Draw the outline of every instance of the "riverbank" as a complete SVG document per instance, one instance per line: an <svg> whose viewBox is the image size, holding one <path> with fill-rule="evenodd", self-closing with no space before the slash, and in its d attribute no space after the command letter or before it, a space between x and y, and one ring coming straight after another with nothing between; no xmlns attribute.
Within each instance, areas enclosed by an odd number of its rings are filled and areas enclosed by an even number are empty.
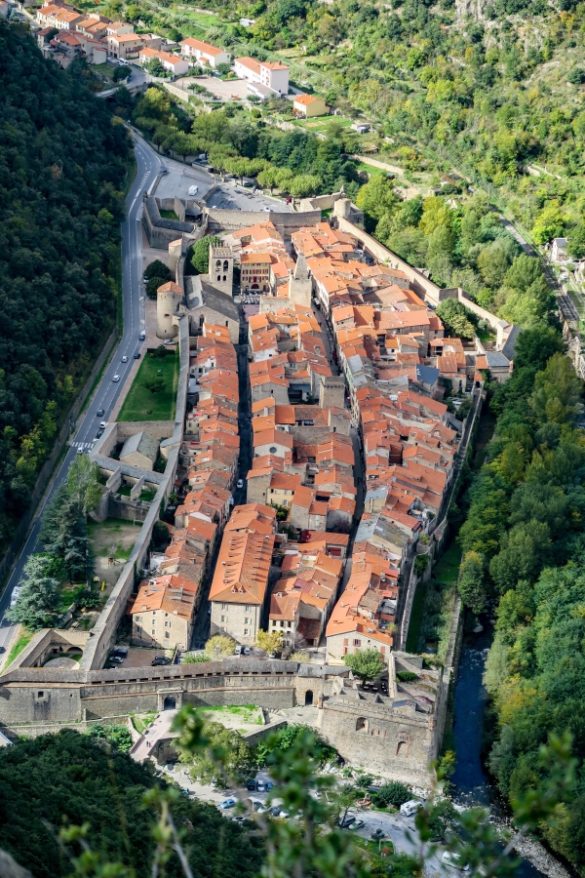
<svg viewBox="0 0 585 878"><path fill-rule="evenodd" d="M451 779L453 788L452 795L456 804L467 807L479 805L490 809L494 823L506 834L510 829L509 817L502 809L495 790L485 769L483 762L484 726L488 697L483 681L486 660L493 634L491 630L485 630L477 634L469 633L463 639L453 697L453 722L451 732L452 745L456 755L455 769ZM514 848L523 859L517 871L518 878L573 878L574 874L569 871L549 853L536 838L516 835L514 839Z"/></svg>

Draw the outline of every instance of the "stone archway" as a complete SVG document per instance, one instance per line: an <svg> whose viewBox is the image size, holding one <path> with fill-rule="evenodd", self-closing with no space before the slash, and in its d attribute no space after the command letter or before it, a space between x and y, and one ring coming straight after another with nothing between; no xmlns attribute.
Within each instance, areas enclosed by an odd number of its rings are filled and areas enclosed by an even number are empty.
<svg viewBox="0 0 585 878"><path fill-rule="evenodd" d="M313 705L314 699L314 695L313 690L309 689L307 691L306 689L304 701L305 706L309 706Z"/></svg>
<svg viewBox="0 0 585 878"><path fill-rule="evenodd" d="M164 697L163 704L163 710L175 710L177 705L176 704L176 699L173 695L168 695Z"/></svg>

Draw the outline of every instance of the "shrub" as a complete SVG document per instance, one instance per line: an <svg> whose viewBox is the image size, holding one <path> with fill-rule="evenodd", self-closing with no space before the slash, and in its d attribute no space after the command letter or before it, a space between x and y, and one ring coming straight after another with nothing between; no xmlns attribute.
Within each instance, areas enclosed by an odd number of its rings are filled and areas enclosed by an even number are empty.
<svg viewBox="0 0 585 878"><path fill-rule="evenodd" d="M372 794L372 800L375 805L379 807L385 807L392 806L398 808L412 797L411 792L408 787L401 783L397 782L391 782L381 787L380 789Z"/></svg>

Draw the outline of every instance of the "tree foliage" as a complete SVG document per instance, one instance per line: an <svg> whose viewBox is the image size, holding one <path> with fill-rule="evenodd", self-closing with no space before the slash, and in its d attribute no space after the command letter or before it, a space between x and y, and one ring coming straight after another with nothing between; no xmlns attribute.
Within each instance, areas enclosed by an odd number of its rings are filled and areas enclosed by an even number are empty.
<svg viewBox="0 0 585 878"><path fill-rule="evenodd" d="M257 646L271 656L279 656L282 652L284 645L284 637L281 631L266 632L259 629L257 636Z"/></svg>
<svg viewBox="0 0 585 878"><path fill-rule="evenodd" d="M374 680L382 673L385 667L384 660L379 651L373 648L356 651L344 656L344 661L347 667L363 682Z"/></svg>
<svg viewBox="0 0 585 878"><path fill-rule="evenodd" d="M38 878L56 878L70 876L74 869L59 840L60 828L87 824L86 843L99 852L101 861L123 862L128 871L89 872L96 875L151 875L157 845L154 834L157 806L156 796L169 787L149 768L136 763L106 740L114 733L108 730L104 735L98 730L93 736L64 731L30 740L24 739L0 751L0 846L9 852ZM235 874L250 878L258 874L262 857L260 845L235 824L224 820L215 808L197 803L180 796L173 796L173 818L181 834L183 846L194 873L203 878ZM176 854L170 852L165 871L167 878L178 878L184 874ZM70 852L77 857L82 852L77 841Z"/></svg>
<svg viewBox="0 0 585 878"><path fill-rule="evenodd" d="M193 247L191 258L191 262L195 270L196 274L207 274L209 267L209 247L215 245L221 244L221 239L216 236L211 235L207 235L198 240Z"/></svg>
<svg viewBox="0 0 585 878"><path fill-rule="evenodd" d="M28 506L32 486L55 437L62 415L82 384L100 346L114 324L119 256L119 226L130 154L126 131L112 117L106 102L92 97L76 64L67 72L41 56L30 35L0 20L0 46L3 59L0 95L0 212L1 309L3 325L0 335L0 551L11 541L16 524Z"/></svg>
<svg viewBox="0 0 585 878"><path fill-rule="evenodd" d="M561 338L549 329L526 331L518 339L514 375L496 394L491 405L499 416L486 461L471 487L469 513L460 533L463 555L458 584L465 605L480 613L490 604L497 608L496 636L488 658L485 681L494 703L498 725L489 761L503 793L514 801L530 793L539 796L551 780L551 767L540 762L540 748L554 735L569 733L578 759L574 784L564 792L563 804L541 828L550 844L576 865L585 862L585 835L581 828L585 785L584 740L585 717L581 693L583 625L584 580L580 572L585 550L585 439L576 424L581 408L582 387L568 358L559 352ZM530 284L532 263L523 260L517 269Z"/></svg>

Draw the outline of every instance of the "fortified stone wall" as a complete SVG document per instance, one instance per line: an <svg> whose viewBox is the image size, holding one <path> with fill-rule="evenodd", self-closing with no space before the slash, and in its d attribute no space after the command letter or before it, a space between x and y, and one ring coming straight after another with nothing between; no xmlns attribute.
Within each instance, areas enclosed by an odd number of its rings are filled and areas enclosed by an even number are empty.
<svg viewBox="0 0 585 878"><path fill-rule="evenodd" d="M348 761L374 774L392 778L405 783L427 787L431 780L431 763L436 753L434 720L432 716L424 717L402 715L397 711L390 711L372 704L336 696L324 704L323 709L320 713L320 730L324 738Z"/></svg>
<svg viewBox="0 0 585 878"><path fill-rule="evenodd" d="M289 235L294 231L308 225L315 225L321 221L321 210L298 212L285 212L271 211L263 213L252 211L227 210L216 208L205 208L208 219L208 232L231 231L264 222L271 221L284 236Z"/></svg>
<svg viewBox="0 0 585 878"><path fill-rule="evenodd" d="M143 567L155 524L158 520L160 508L167 500L172 490L176 474L186 407L189 364L189 345L188 324L186 320L181 320L179 324L179 351L180 363L174 427L171 438L167 440L167 463L162 481L148 511L129 560L125 566L100 615L90 635L90 639L81 662L81 668L86 669L102 667L106 659L118 625L125 611L127 602L134 589L137 571Z"/></svg>

